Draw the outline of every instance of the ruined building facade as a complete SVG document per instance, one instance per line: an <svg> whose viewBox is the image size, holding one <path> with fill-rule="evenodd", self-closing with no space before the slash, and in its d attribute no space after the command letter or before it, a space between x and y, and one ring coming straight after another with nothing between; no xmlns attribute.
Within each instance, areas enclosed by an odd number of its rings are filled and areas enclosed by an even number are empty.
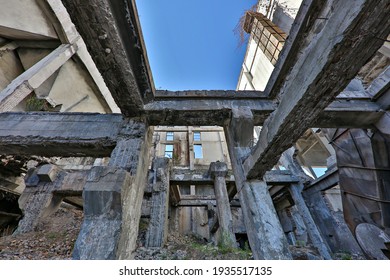
<svg viewBox="0 0 390 280"><path fill-rule="evenodd" d="M292 259L291 247L311 244L320 258L331 259L335 253L343 251L373 259L388 259L390 236L390 120L389 106L390 56L388 15L390 11L389 1L315 1L311 0L259 1L258 10L247 12L243 28L250 36L236 91L163 91L155 90L134 0L65 0L5 1L1 3L0 18L0 216L1 227L14 225L16 234L35 230L37 223L55 210L64 202L83 207L84 219L73 253L74 259L129 259L134 257L141 220L145 247L162 247L169 233L195 234L215 243L236 247L248 240L255 259Z"/></svg>

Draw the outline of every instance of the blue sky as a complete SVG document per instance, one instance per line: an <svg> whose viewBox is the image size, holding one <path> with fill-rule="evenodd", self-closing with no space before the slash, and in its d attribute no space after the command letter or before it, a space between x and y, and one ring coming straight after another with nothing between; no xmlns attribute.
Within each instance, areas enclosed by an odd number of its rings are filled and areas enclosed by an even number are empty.
<svg viewBox="0 0 390 280"><path fill-rule="evenodd" d="M181 90L190 89L235 89L237 83L246 48L246 44L238 48L238 39L233 31L241 15L258 1L254 0L136 0L137 6L145 42L156 88L157 89Z"/></svg>

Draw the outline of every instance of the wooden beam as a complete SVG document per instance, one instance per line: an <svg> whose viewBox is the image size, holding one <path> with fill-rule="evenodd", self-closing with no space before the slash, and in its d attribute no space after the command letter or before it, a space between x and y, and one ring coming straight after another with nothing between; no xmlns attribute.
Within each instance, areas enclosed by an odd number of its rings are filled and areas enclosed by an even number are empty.
<svg viewBox="0 0 390 280"><path fill-rule="evenodd" d="M96 157L109 156L116 144L118 134L121 128L123 119L121 115L117 114L75 113L13 113L0 113L0 149L2 154L30 155L53 156L91 156Z"/></svg>
<svg viewBox="0 0 390 280"><path fill-rule="evenodd" d="M12 81L5 89L0 92L0 112L10 111L33 91L41 85L45 81L77 52L77 45L67 44L63 44L23 73Z"/></svg>
<svg viewBox="0 0 390 280"><path fill-rule="evenodd" d="M128 0L124 1L110 0L93 0L89 1L79 0L62 0L63 3L76 27L83 38L92 57L103 77L114 99L124 115L128 117L139 116L143 110L143 104L153 98L154 86L141 31L139 24L138 17L134 1Z"/></svg>
<svg viewBox="0 0 390 280"><path fill-rule="evenodd" d="M352 6L346 1L333 2L332 9L324 9L320 15L323 19L319 19L311 24L311 30L305 40L305 45L300 50L300 55L291 69L287 77L283 79L282 85L275 95L280 99L279 106L266 121L260 134L258 142L253 152L244 162L245 175L249 178L260 178L278 161L279 155L296 141L314 122L325 108L330 104L334 97L342 91L365 63L381 46L383 42L380 38L386 38L390 31L390 24L388 17L390 6L387 0L378 1L360 0L355 2Z"/></svg>

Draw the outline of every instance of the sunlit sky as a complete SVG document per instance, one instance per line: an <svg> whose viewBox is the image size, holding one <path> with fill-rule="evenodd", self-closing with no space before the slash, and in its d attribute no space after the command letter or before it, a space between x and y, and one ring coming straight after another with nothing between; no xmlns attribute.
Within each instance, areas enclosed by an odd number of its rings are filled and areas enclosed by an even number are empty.
<svg viewBox="0 0 390 280"><path fill-rule="evenodd" d="M191 89L235 89L237 84L246 48L245 44L239 47L239 39L234 33L234 29L243 13L257 2L256 0L138 0L136 1L142 29L156 89L182 90Z"/></svg>

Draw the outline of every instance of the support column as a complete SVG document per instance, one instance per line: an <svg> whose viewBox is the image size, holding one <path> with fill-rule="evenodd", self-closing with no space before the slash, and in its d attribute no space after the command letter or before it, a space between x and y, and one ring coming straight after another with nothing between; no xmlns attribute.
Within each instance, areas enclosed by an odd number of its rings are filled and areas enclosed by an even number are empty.
<svg viewBox="0 0 390 280"><path fill-rule="evenodd" d="M308 234L313 244L317 249L321 255L325 259L332 259L331 252L326 243L323 239L310 213L302 196L303 184L291 184L289 187L289 191L294 202L299 212L302 216L307 229Z"/></svg>
<svg viewBox="0 0 390 280"><path fill-rule="evenodd" d="M310 195L304 192L303 195L309 209L311 213L312 217L326 242L334 254L335 253L343 251L358 255L363 255L363 252L345 222L341 213L331 212L322 195L321 192L312 193Z"/></svg>
<svg viewBox="0 0 390 280"><path fill-rule="evenodd" d="M161 247L165 244L167 240L168 224L169 190L169 158L156 158L153 163L154 177L151 202L151 215L148 229L146 235L145 247Z"/></svg>
<svg viewBox="0 0 390 280"><path fill-rule="evenodd" d="M237 247L236 240L233 230L233 221L231 212L229 199L226 186L226 182L225 177L228 172L228 168L226 163L222 162L212 162L209 170L212 178L214 178L214 190L216 198L217 204L218 217L220 233L220 243L225 246L236 248Z"/></svg>
<svg viewBox="0 0 390 280"><path fill-rule="evenodd" d="M285 236L269 193L267 185L264 181L247 181L243 170L242 161L248 154L249 150L248 145L251 143L253 134L253 115L249 108L232 108L233 117L229 125L225 127L225 134L234 173L237 190L238 191L249 242L253 253L254 259L264 259L268 260L279 259L293 259L289 250L287 240Z"/></svg>
<svg viewBox="0 0 390 280"><path fill-rule="evenodd" d="M79 235L76 241L73 253L73 259L91 260L93 259L97 260L102 259L107 260L116 258L117 245L121 230L122 217L121 196L121 190L130 184L130 174L121 168L102 166L94 166L89 173L83 192L84 208L84 218Z"/></svg>
<svg viewBox="0 0 390 280"><path fill-rule="evenodd" d="M25 178L26 187L19 199L19 206L24 214L23 218L19 223L17 230L15 231L14 235L34 231L40 220L46 217L57 210L62 201L62 197L55 195L53 191L60 189L67 173L54 165L46 164L34 169L30 169Z"/></svg>
<svg viewBox="0 0 390 280"><path fill-rule="evenodd" d="M85 218L78 238L76 242L73 258L78 259L132 259L135 251L141 213L141 208L149 164L149 153L152 136L152 131L143 120L134 118L124 120L122 128L117 140L117 144L111 155L109 167L97 167L92 169L87 183L83 192Z"/></svg>

